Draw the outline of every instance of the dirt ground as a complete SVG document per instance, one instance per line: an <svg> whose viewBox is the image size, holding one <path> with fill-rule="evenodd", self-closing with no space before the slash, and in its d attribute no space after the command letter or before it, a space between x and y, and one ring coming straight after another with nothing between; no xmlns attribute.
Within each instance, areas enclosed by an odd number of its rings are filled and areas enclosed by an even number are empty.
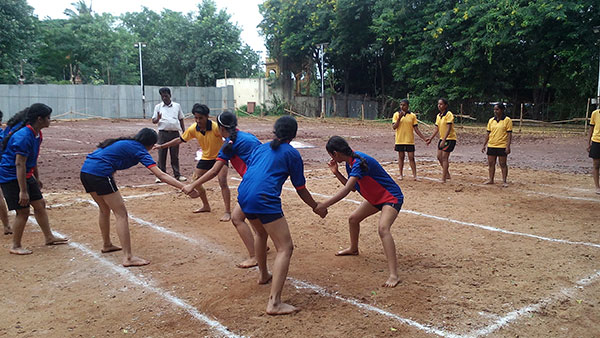
<svg viewBox="0 0 600 338"><path fill-rule="evenodd" d="M206 184L213 212L204 215L190 212L200 204L163 184L154 184L154 177L141 165L114 175L128 208L134 253L153 262L148 266L127 269L120 267L121 253L100 254L101 240L97 222L97 208L90 202L79 181L79 170L85 157L102 139L133 134L151 122L138 120L91 120L83 121L56 121L45 131L39 165L52 228L71 239L69 246L45 246L38 226L28 223L22 244L35 252L28 256L9 255L10 236L3 236L0 254L0 298L0 337L100 337L131 336L146 337L200 336L309 337L435 337L600 337L600 196L594 194L584 134L529 129L515 136L509 162L509 188L481 185L488 174L484 156L481 152L484 127L458 127L459 142L450 159L452 179L446 184L439 183L440 169L435 160L435 148L417 140L417 165L422 182L408 178L398 182L406 198L402 211L391 229L396 243L401 282L394 290L380 287L387 277L387 266L377 231L378 214L363 222L358 257L334 257L334 253L348 244L347 217L362 199L356 192L329 209L327 219L316 217L287 184L281 198L295 246L283 300L301 308L300 313L275 318L264 313L270 286L257 285L258 270L234 267L247 254L231 223L218 222L224 207L216 180ZM325 166L328 156L323 147L330 135L346 136L351 146L378 159L393 177L399 176L391 124L336 119L325 122L300 118L297 140L316 147L299 150L304 158L308 189L321 201L341 187ZM242 118L239 127L268 142L274 119ZM181 169L190 177L198 144L193 141L180 147ZM231 169L229 182L234 203L240 176ZM275 256L273 249L268 255L270 267ZM428 126L420 126L427 136L432 131ZM113 227L113 243L119 242ZM410 177L408 162L404 174Z"/></svg>

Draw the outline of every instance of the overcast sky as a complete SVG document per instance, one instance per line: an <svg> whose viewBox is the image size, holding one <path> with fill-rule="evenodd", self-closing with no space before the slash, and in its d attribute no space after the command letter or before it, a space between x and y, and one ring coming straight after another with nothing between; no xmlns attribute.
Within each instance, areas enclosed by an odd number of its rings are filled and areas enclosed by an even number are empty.
<svg viewBox="0 0 600 338"><path fill-rule="evenodd" d="M219 9L225 9L231 16L231 21L237 24L242 30L241 36L242 40L255 50L261 52L262 58L265 56L265 46L264 39L259 35L257 27L262 18L258 10L258 5L265 0L214 0ZM89 5L91 5L93 11L97 13L102 13L107 12L115 15L119 15L128 12L136 12L141 11L142 5L152 10L159 13L165 8L175 11L185 13L197 10L197 5L202 0L174 0L170 1L160 0L84 0ZM77 0L27 0L28 4L34 8L34 13L40 20L49 17L54 19L61 18L67 18L63 13L66 8L75 9L71 4L77 2Z"/></svg>

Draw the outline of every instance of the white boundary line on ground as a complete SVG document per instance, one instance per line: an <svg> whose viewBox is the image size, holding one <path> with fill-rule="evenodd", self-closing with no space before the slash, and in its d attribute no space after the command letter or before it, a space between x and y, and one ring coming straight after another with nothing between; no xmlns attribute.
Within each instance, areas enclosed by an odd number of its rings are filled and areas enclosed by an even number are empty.
<svg viewBox="0 0 600 338"><path fill-rule="evenodd" d="M457 335L419 323L410 319L401 317L397 315L371 305L359 302L358 300L346 298L340 296L326 291L323 287L289 277L287 278L293 283L295 288L306 288L315 291L320 290L318 293L322 296L332 298L366 310L380 314L405 324L426 332L439 335L443 337L458 337ZM220 249L216 250L214 244L192 238L174 231L169 230L163 227L136 217L129 214L130 218L139 224L151 227L153 229L166 234L189 242L200 246L204 246L208 249L221 255L228 258L233 257L225 251ZM98 207L94 201L85 199L77 199L77 202L83 202Z"/></svg>
<svg viewBox="0 0 600 338"><path fill-rule="evenodd" d="M345 298L336 294L329 293L322 287L288 277L296 288L303 288L310 289L323 296L330 297L369 311L378 313L385 316L428 333L435 334L445 337L460 337L462 336L422 324L407 318L404 318L379 308L358 301L350 298ZM555 295L543 299L537 303L528 305L520 309L510 312L493 323L481 329L466 335L468 337L477 337L487 335L517 320L527 313L538 311L542 306L547 305L557 300L557 296ZM448 218L425 214L410 210L401 210L403 212L421 216L479 228L486 230L534 238L553 242L600 247L600 245L591 243L569 241L510 231L473 223L454 220ZM198 245L202 245L197 240L167 229L147 221L129 216L135 221L142 225L150 226L154 229L175 237L191 242ZM600 270L595 273L576 282L577 286L570 288L564 288L557 294L567 296L574 291L590 284L600 276ZM342 199L345 201L356 204L362 203L351 199ZM81 199L81 201L95 205L94 201ZM311 194L328 198L330 196L317 193ZM223 250L218 253L230 257ZM295 189L284 187L284 190L295 191ZM242 179L232 178L236 181Z"/></svg>
<svg viewBox="0 0 600 338"><path fill-rule="evenodd" d="M116 273L123 276L132 283L140 286L156 294L176 306L184 310L198 320L204 323L220 334L227 337L244 337L235 334L219 322L207 316L191 305L184 300L170 294L169 292L154 286L149 282L134 275L130 270L112 263L91 250L84 245L73 241L69 241L68 245L77 249L88 255L93 257L104 265L108 267ZM37 225L38 224L34 217L29 216L29 221ZM59 236L66 237L64 235L54 230L52 231Z"/></svg>
<svg viewBox="0 0 600 338"><path fill-rule="evenodd" d="M575 283L576 285L570 288L563 288L558 292L535 303L523 307L517 310L510 312L504 316L496 320L494 323L483 328L472 332L465 335L465 337L479 337L488 335L500 329L510 323L518 320L522 316L527 313L535 312L539 311L542 307L549 305L563 298L572 298L572 294L578 290L592 283L600 277L600 271L595 271L594 273L581 279Z"/></svg>
<svg viewBox="0 0 600 338"><path fill-rule="evenodd" d="M598 248L600 248L600 244L584 242L572 241L541 236L519 232L507 230L485 225L469 222L461 221L439 216L432 215L411 210L403 209L400 212L433 219L479 228L485 230L507 234L533 238L541 240L559 243L588 246ZM344 201L356 204L360 204L363 202L351 199L345 198L341 200ZM333 196L312 192L310 194L326 198L330 198ZM282 188L289 191L296 191L295 189L287 187ZM231 178L235 180L241 180L237 178Z"/></svg>

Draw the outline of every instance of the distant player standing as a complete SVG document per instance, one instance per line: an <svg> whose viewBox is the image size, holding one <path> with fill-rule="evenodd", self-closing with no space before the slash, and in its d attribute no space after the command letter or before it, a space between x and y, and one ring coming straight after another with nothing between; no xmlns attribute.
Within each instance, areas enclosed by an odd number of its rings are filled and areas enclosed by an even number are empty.
<svg viewBox="0 0 600 338"><path fill-rule="evenodd" d="M185 131L184 122L184 116L181 107L178 103L171 101L171 93L169 88L160 88L159 93L163 101L155 106L152 121L154 124L158 124L158 143L163 144L179 137L181 132ZM174 177L181 181L186 181L185 177L181 176L179 162L179 145L174 145L170 147L158 150L158 167L161 171L166 172L166 163L167 153L170 152L170 159ZM160 179L156 178L156 183L160 182Z"/></svg>
<svg viewBox="0 0 600 338"><path fill-rule="evenodd" d="M587 149L589 153L589 157L593 158L593 164L592 175L594 182L596 190L596 194L600 194L600 184L599 180L600 164L600 109L594 111L591 116L590 122L590 126L591 126L588 138L588 145Z"/></svg>
<svg viewBox="0 0 600 338"><path fill-rule="evenodd" d="M4 234L7 235L12 234L12 230L9 223L7 207L1 190L0 188L0 219L3 225L4 230ZM1 127L3 116L2 110L0 113L0 158L2 154L2 142L4 135L4 131ZM8 125L5 129L9 129Z"/></svg>
<svg viewBox="0 0 600 338"><path fill-rule="evenodd" d="M450 154L454 149L456 145L457 139L454 127L454 115L448 109L448 101L444 98L440 98L438 101L438 108L439 112L436 117L435 128L431 136L427 141L428 146L434 137L439 133L440 138L437 149L437 158L442 168L442 177L441 182L445 183L447 179L451 178L449 171L449 160Z"/></svg>
<svg viewBox="0 0 600 338"><path fill-rule="evenodd" d="M403 171L405 155L405 151L408 155L409 163L415 180L418 180L416 168L416 164L414 156L415 150L414 133L418 134L424 142L428 141L418 128L418 122L415 114L412 113L409 109L409 101L406 99L402 99L400 103L401 110L393 114L393 128L395 131L395 149L398 153L399 179L403 180Z"/></svg>
<svg viewBox="0 0 600 338"><path fill-rule="evenodd" d="M487 145L487 151L489 178L484 184L494 184L496 159L498 159L502 174L503 183L503 187L508 186L507 179L508 172L507 159L508 154L511 152L512 130L513 124L511 119L504 115L505 107L502 103L494 104L494 112L495 116L488 121L486 138L482 150L484 153Z"/></svg>

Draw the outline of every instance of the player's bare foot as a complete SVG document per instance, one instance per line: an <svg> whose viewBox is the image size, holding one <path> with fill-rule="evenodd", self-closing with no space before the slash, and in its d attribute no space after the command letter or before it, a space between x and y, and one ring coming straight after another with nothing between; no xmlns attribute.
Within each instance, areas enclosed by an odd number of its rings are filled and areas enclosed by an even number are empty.
<svg viewBox="0 0 600 338"><path fill-rule="evenodd" d="M122 248L111 244L112 245L104 247L101 249L101 253L108 253L122 250Z"/></svg>
<svg viewBox="0 0 600 338"><path fill-rule="evenodd" d="M128 259L126 258L124 258L123 262L123 266L126 267L138 266L142 266L150 264L150 261L137 257L133 256L132 257Z"/></svg>
<svg viewBox="0 0 600 338"><path fill-rule="evenodd" d="M12 254L19 255L27 255L32 254L32 251L21 247L17 248L13 248L8 251Z"/></svg>
<svg viewBox="0 0 600 338"><path fill-rule="evenodd" d="M338 256L354 256L359 255L359 253L358 249L355 250L351 248L348 248L337 252L335 255Z"/></svg>
<svg viewBox="0 0 600 338"><path fill-rule="evenodd" d="M12 229L10 226L8 227L4 227L4 235L8 235L13 234Z"/></svg>
<svg viewBox="0 0 600 338"><path fill-rule="evenodd" d="M225 212L221 218L220 221L223 222L229 222L231 219L231 213Z"/></svg>
<svg viewBox="0 0 600 338"><path fill-rule="evenodd" d="M193 213L204 213L209 212L211 211L210 207L206 206L204 206L201 208L193 211Z"/></svg>
<svg viewBox="0 0 600 338"><path fill-rule="evenodd" d="M415 181L421 181L421 178L417 177L419 176L414 176L413 179Z"/></svg>
<svg viewBox="0 0 600 338"><path fill-rule="evenodd" d="M489 185L494 184L494 181L492 180L486 180L483 184Z"/></svg>
<svg viewBox="0 0 600 338"><path fill-rule="evenodd" d="M596 194L600 195L600 188L597 188L596 190Z"/></svg>
<svg viewBox="0 0 600 338"><path fill-rule="evenodd" d="M507 182L503 182L502 187L508 187L509 186Z"/></svg>
<svg viewBox="0 0 600 338"><path fill-rule="evenodd" d="M382 285L383 287L392 288L396 287L398 285L400 281L398 277L394 277L390 276L386 282Z"/></svg>
<svg viewBox="0 0 600 338"><path fill-rule="evenodd" d="M58 245L67 244L68 240L68 238L54 237L46 241L45 245Z"/></svg>
<svg viewBox="0 0 600 338"><path fill-rule="evenodd" d="M258 265L257 264L256 258L252 257L251 257L235 265L239 268L250 268Z"/></svg>
<svg viewBox="0 0 600 338"><path fill-rule="evenodd" d="M258 281L258 284L262 285L267 284L272 280L272 274L269 273L267 276L261 276Z"/></svg>
<svg viewBox="0 0 600 338"><path fill-rule="evenodd" d="M280 303L277 305L268 304L267 309L267 314L272 315L285 315L295 313L299 311L300 311L300 309L296 307L286 303Z"/></svg>
<svg viewBox="0 0 600 338"><path fill-rule="evenodd" d="M399 175L398 178L399 181L402 181L403 179L403 175Z"/></svg>

